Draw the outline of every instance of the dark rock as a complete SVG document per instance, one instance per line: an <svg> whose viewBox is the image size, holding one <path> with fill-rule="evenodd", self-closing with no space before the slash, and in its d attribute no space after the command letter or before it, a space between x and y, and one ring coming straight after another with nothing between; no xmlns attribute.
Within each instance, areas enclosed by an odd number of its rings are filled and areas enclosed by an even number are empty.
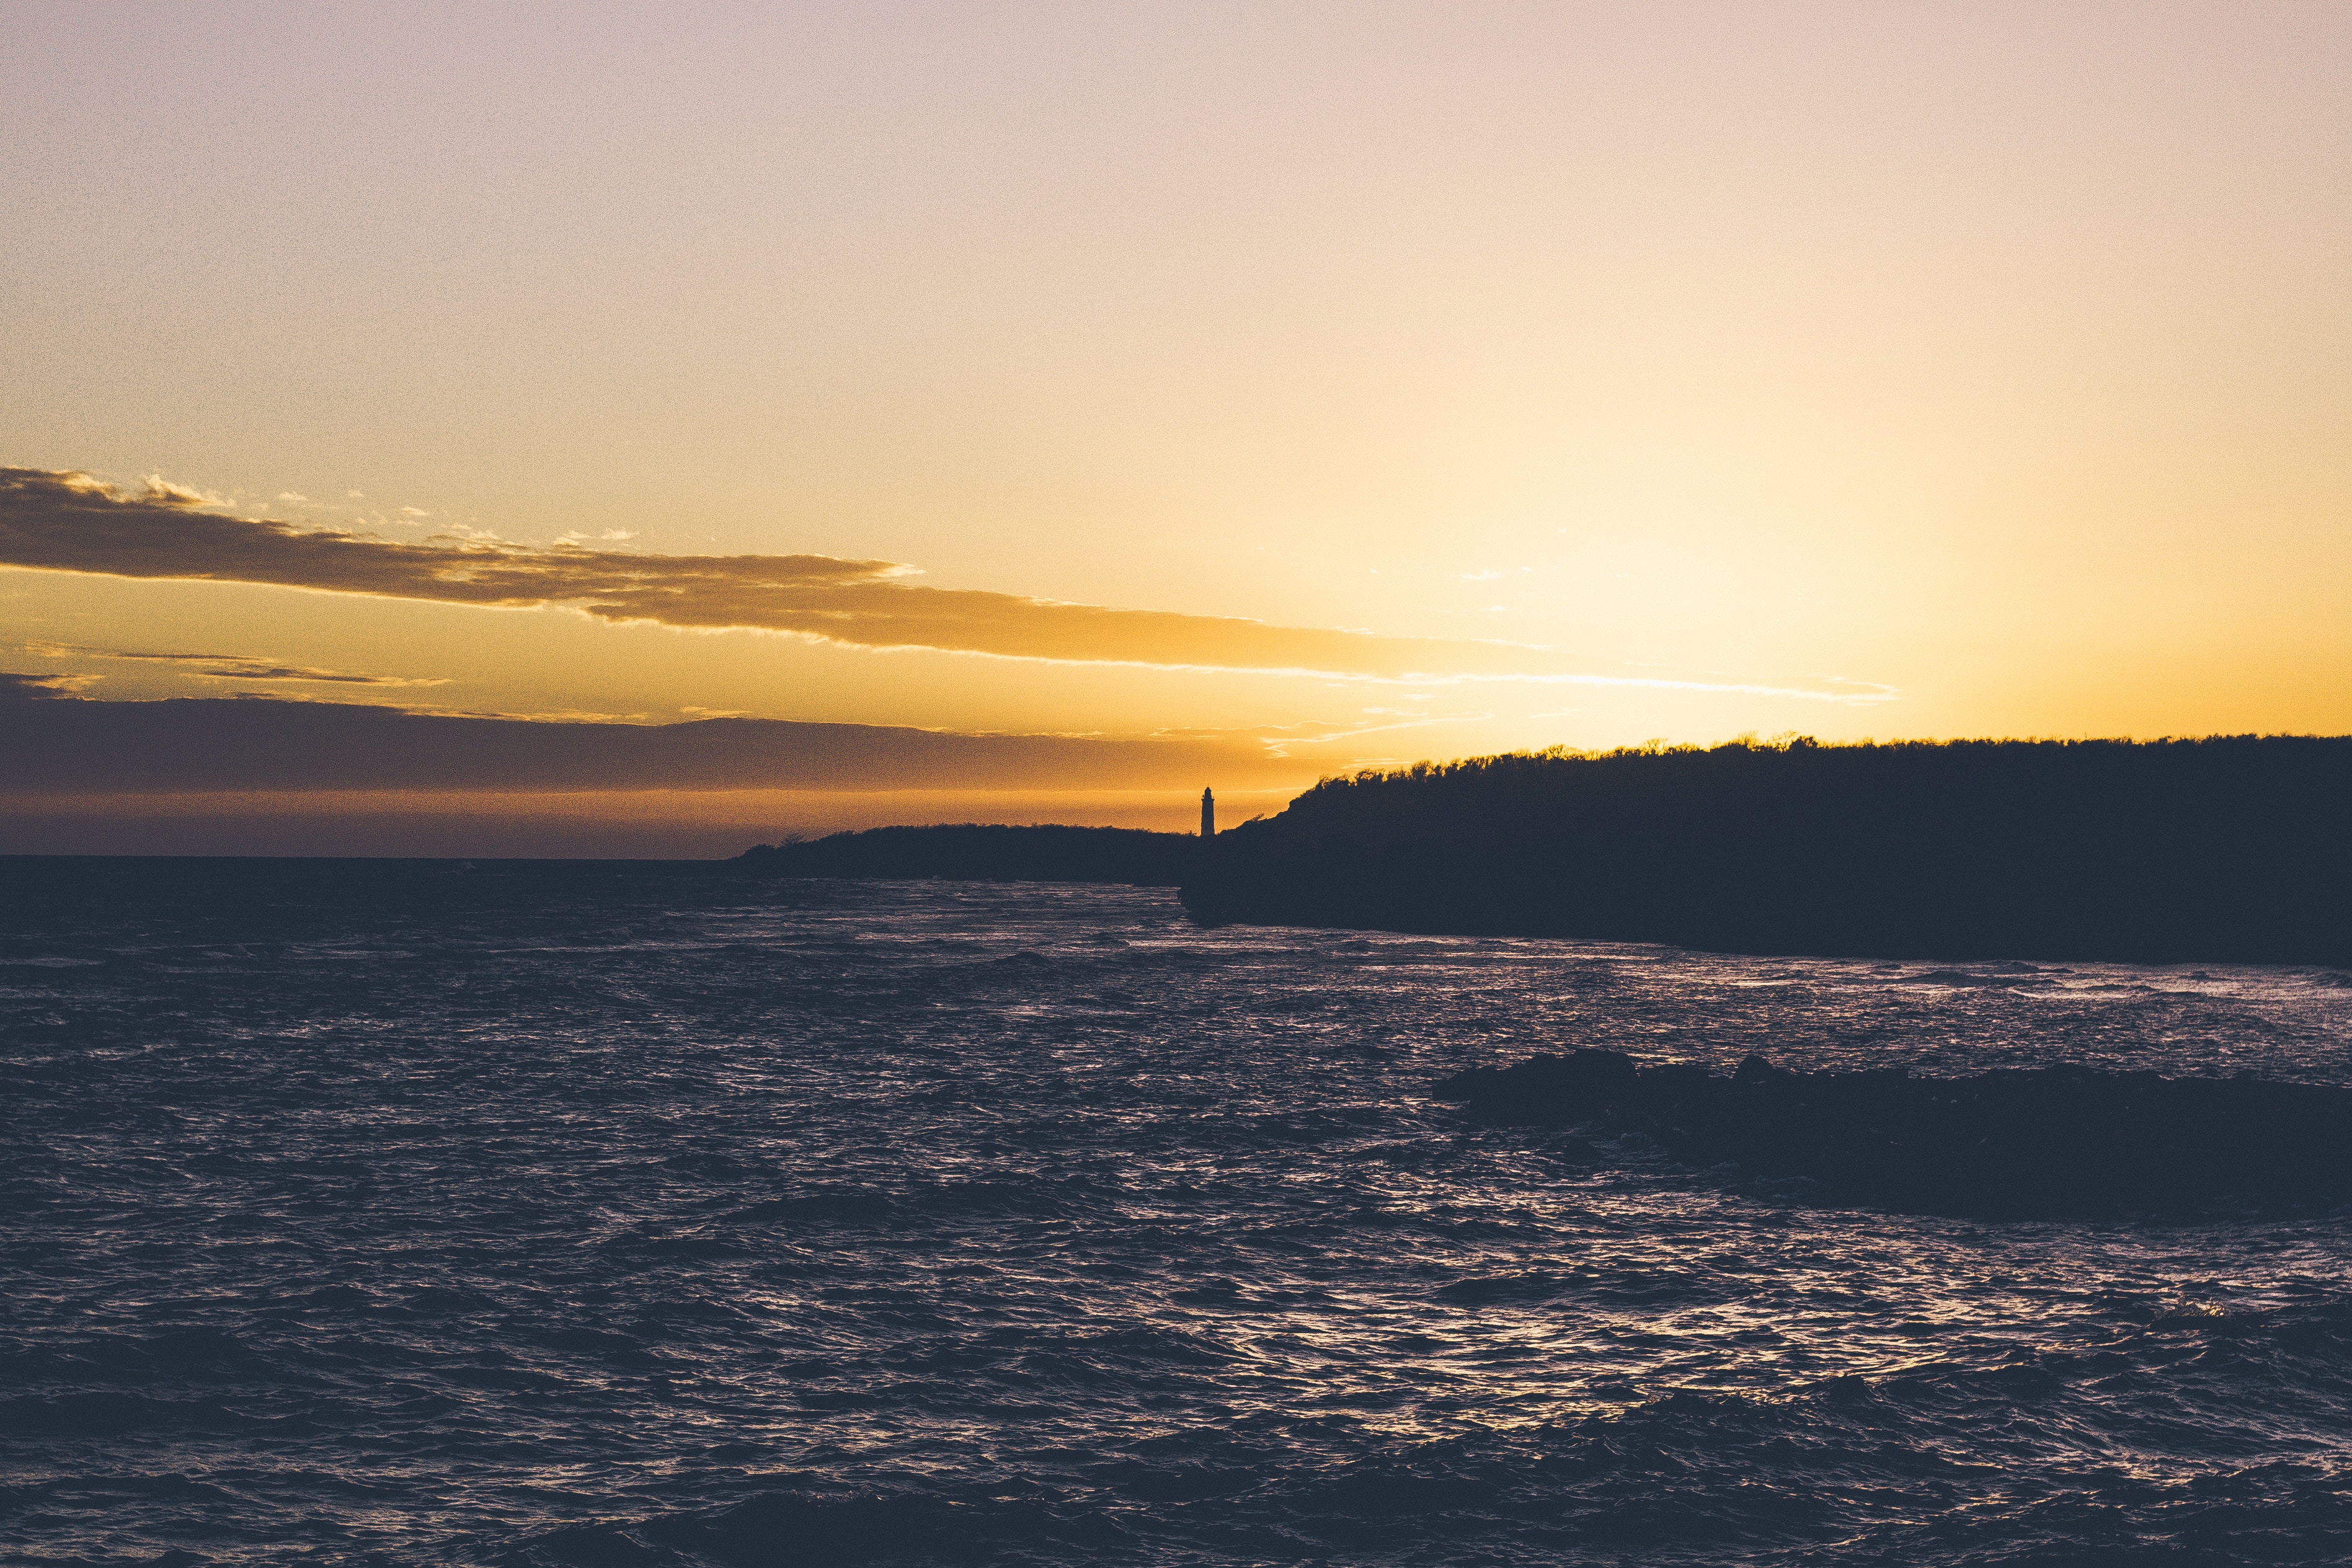
<svg viewBox="0 0 2352 1568"><path fill-rule="evenodd" d="M2272 1208L2352 1202L2352 1090L2250 1080L2174 1079L2071 1066L2000 1071L1958 1079L1912 1078L1906 1069L1811 1073L1786 1071L1751 1053L1728 1078L1680 1063L1643 1068L1618 1052L1584 1050L1457 1073L1435 1087L1437 1098L1463 1102L1479 1118L1506 1124L1583 1125L1648 1135L1676 1158L1702 1167L1733 1163L1750 1176L1809 1178L1827 1201L1910 1211L1993 1218L2183 1213L2219 1205Z"/></svg>

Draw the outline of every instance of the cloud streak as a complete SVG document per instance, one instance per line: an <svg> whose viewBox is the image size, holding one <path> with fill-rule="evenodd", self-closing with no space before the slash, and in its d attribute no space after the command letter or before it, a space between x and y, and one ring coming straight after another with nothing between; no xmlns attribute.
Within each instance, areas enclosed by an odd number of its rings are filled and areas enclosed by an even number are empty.
<svg viewBox="0 0 2352 1568"><path fill-rule="evenodd" d="M0 467L0 566L134 578L230 581L502 608L566 605L602 620L695 629L755 629L873 650L921 649L1019 659L1376 679L1534 680L1736 692L1840 702L1879 699L1834 684L1814 688L1616 676L1571 671L1549 650L1501 642L1389 637L1340 630L1279 626L1252 620L1076 604L996 592L922 587L899 580L913 569L896 562L813 555L657 556L594 549L569 540L543 549L443 537L413 543L224 514L198 493L155 477L131 494L79 472Z"/></svg>
<svg viewBox="0 0 2352 1568"><path fill-rule="evenodd" d="M331 684L384 688L429 687L451 684L448 677L413 677L364 674L284 664L244 655L214 653L140 652L82 647L75 645L35 643L25 644L26 651L48 657L80 655L110 660L166 664L184 666L181 673L194 679Z"/></svg>

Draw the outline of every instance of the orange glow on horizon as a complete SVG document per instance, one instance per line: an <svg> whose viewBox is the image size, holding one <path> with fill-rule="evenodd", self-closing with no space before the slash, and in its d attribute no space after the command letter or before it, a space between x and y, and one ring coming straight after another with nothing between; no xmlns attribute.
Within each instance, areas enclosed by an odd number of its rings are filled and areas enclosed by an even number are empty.
<svg viewBox="0 0 2352 1568"><path fill-rule="evenodd" d="M131 34L62 6L26 11L0 74L0 135L29 150L5 235L11 371L0 392L0 669L111 701L244 695L663 726L719 715L989 735L1195 739L1270 759L1219 793L1414 758L1797 732L1837 738L2352 732L2352 11L2288 4L1898 8L1813 0L1760 14L1664 3L1232 12L1073 6L1043 22L950 8L616 13L553 31L520 14L346 15L259 31L162 15Z"/></svg>

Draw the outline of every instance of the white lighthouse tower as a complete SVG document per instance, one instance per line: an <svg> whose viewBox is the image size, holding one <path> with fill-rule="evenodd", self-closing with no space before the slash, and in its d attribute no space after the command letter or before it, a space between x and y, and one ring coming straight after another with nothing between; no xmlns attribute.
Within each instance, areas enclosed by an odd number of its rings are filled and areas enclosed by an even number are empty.
<svg viewBox="0 0 2352 1568"><path fill-rule="evenodd" d="M1204 787L1201 806L1201 837L1205 841L1213 838L1215 832L1214 821L1214 803L1212 790Z"/></svg>

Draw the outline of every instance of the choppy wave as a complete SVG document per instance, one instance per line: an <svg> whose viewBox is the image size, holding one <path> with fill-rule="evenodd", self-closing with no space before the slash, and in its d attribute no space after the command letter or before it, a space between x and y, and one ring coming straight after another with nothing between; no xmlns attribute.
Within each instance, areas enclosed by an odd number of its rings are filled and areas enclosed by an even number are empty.
<svg viewBox="0 0 2352 1568"><path fill-rule="evenodd" d="M306 883L215 904L194 887L13 899L0 943L0 1557L8 1562L635 1563L2284 1563L2352 1557L2352 1218L2327 1213L2222 1225L1996 1224L1816 1208L1676 1166L1654 1149L1475 1123L1426 1092L1446 1072L1576 1043L1727 1068L1751 1049L1801 1068L1901 1063L1937 1072L2065 1061L2352 1083L2352 991L2331 971L1732 958L1643 947L1192 927L1163 892L1053 886L751 884L660 873L532 877L485 870L380 889Z"/></svg>

